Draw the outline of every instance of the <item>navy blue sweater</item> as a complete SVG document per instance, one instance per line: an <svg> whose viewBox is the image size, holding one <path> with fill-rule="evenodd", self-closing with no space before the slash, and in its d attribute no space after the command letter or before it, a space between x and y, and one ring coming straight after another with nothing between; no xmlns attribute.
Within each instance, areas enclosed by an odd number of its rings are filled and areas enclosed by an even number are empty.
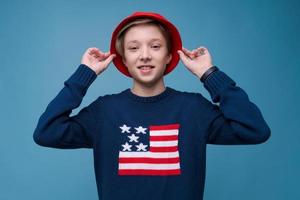
<svg viewBox="0 0 300 200"><path fill-rule="evenodd" d="M68 80L64 81L64 87L59 93L49 104L44 112L40 117L33 136L35 142L41 146L65 149L86 148L93 148L94 166L98 192L100 200L202 200L205 182L206 144L222 144L226 145L247 144L257 144L265 142L270 136L270 129L266 123L258 107L250 101L247 95L230 77L220 70L212 73L204 83L204 87L209 91L213 102L220 105L214 104L198 93L178 91L168 86L162 93L154 96L144 97L135 95L129 88L119 93L100 96L90 104L82 109L77 115L70 116L73 109L79 107L88 88L98 75L82 63Z"/></svg>

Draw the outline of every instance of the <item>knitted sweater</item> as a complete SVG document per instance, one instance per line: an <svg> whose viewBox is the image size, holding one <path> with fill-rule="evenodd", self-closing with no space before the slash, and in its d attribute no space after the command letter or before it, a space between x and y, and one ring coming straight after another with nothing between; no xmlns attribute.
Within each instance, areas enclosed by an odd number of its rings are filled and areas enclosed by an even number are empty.
<svg viewBox="0 0 300 200"><path fill-rule="evenodd" d="M163 92L157 95L148 97L139 96L131 92L129 88L119 93L100 96L90 104L79 111L78 115L70 116L73 109L79 107L88 88L98 75L85 65L81 64L68 80L64 81L64 87L49 104L44 112L40 117L33 135L34 141L41 146L64 149L87 148L92 148L94 157L94 167L99 198L101 200L199 200L203 199L205 180L206 154L206 144L215 144L231 145L242 144L257 144L265 142L270 136L271 132L258 107L250 101L247 95L230 77L220 70L215 72L208 77L204 83L204 87L208 90L214 103L210 102L199 93L178 91L168 86Z"/></svg>

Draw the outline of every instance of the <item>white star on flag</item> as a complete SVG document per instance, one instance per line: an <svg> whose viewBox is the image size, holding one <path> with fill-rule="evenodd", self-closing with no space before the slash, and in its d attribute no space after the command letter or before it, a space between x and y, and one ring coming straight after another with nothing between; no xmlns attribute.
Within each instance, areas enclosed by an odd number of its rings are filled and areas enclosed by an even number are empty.
<svg viewBox="0 0 300 200"><path fill-rule="evenodd" d="M139 128L134 128L138 131L135 133L141 133L146 134L146 132L145 132L147 128L143 128L142 126L137 127Z"/></svg>
<svg viewBox="0 0 300 200"><path fill-rule="evenodd" d="M122 129L122 133L126 132L129 133L130 133L129 129L132 127L129 127L124 124L122 127L118 127Z"/></svg>
<svg viewBox="0 0 300 200"><path fill-rule="evenodd" d="M130 146L127 142L123 145L121 146L123 146L123 150L121 151L127 151L125 150L131 151L131 149L129 149L133 146L131 144Z"/></svg>
<svg viewBox="0 0 300 200"><path fill-rule="evenodd" d="M146 148L148 145L143 145L143 143L138 144L140 145L134 145L138 148L137 151L142 151L140 150L147 151Z"/></svg>
<svg viewBox="0 0 300 200"><path fill-rule="evenodd" d="M131 136L128 136L129 139L130 137L130 141L128 142L136 141L134 142L139 142L136 140L140 137L134 135L133 133Z"/></svg>

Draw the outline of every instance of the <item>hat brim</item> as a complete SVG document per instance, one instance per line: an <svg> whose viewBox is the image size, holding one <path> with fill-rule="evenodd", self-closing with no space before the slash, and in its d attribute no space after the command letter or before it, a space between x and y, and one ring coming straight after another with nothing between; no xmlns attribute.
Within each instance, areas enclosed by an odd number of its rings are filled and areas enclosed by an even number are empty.
<svg viewBox="0 0 300 200"><path fill-rule="evenodd" d="M175 26L169 21L164 17L159 14L150 12L135 12L120 22L113 32L110 46L110 50L111 54L116 54L116 56L113 60L113 62L116 67L120 72L129 77L132 77L129 72L125 64L123 63L121 55L118 54L116 50L115 43L116 45L117 36L120 30L127 24L131 21L140 18L144 17L151 18L158 21L164 25L167 29L169 32L171 37L172 47L171 51L172 57L171 61L167 65L164 74L165 75L171 72L177 65L180 59L178 54L177 51L182 49L182 43L181 38L179 32Z"/></svg>

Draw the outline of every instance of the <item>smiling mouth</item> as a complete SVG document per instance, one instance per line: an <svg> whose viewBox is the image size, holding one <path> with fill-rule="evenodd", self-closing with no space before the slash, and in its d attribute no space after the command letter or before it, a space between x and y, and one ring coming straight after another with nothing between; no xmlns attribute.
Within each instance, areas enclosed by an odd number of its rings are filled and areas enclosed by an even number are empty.
<svg viewBox="0 0 300 200"><path fill-rule="evenodd" d="M138 66L138 69L147 70L153 69L155 67L151 65L141 65L143 66Z"/></svg>
<svg viewBox="0 0 300 200"><path fill-rule="evenodd" d="M138 68L140 71L142 75L150 75L155 67L151 65L140 65L142 66L138 66Z"/></svg>

